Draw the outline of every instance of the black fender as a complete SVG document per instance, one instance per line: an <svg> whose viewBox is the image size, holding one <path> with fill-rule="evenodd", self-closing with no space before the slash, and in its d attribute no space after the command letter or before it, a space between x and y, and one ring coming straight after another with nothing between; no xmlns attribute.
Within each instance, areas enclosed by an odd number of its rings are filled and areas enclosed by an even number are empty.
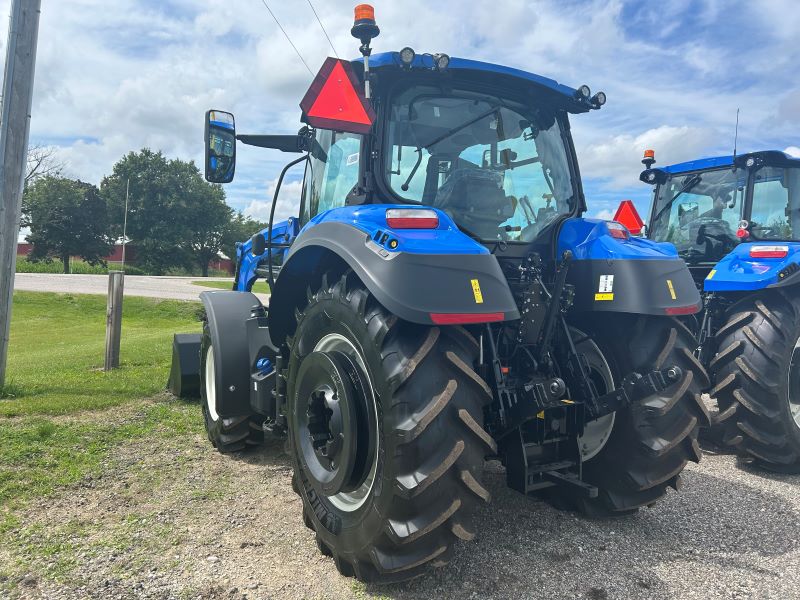
<svg viewBox="0 0 800 600"><path fill-rule="evenodd" d="M251 414L250 397L251 363L247 329L247 320L251 317L251 308L262 306L258 298L250 292L226 291L209 291L199 294L205 308L214 354L217 398L216 412L223 418Z"/></svg>
<svg viewBox="0 0 800 600"><path fill-rule="evenodd" d="M619 312L649 315L681 315L698 313L702 306L700 294L688 268L682 259L586 259L573 262L568 273L567 282L575 286L574 310L588 312Z"/></svg>
<svg viewBox="0 0 800 600"><path fill-rule="evenodd" d="M344 222L324 222L303 232L293 244L281 270L270 300L269 327L274 342L278 343L293 330L295 306L302 302L313 274L318 274L327 261L340 261L353 270L374 297L391 313L404 320L421 324L435 324L431 314L502 314L502 320L519 319L518 309L497 259L490 254L421 254L389 251L376 243L362 230ZM473 280L478 280L479 293L473 289Z"/></svg>

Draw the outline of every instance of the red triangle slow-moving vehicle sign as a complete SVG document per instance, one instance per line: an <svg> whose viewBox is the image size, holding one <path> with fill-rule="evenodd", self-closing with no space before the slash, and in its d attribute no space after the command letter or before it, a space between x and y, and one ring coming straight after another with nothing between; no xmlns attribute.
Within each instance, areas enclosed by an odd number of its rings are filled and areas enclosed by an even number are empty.
<svg viewBox="0 0 800 600"><path fill-rule="evenodd" d="M299 105L303 112L303 119L310 127L356 133L368 133L375 119L375 113L370 103L363 94L360 84L349 62L328 57Z"/></svg>
<svg viewBox="0 0 800 600"><path fill-rule="evenodd" d="M629 230L631 234L636 235L640 234L644 224L639 214L631 200L622 200L613 218L613 220L623 225Z"/></svg>

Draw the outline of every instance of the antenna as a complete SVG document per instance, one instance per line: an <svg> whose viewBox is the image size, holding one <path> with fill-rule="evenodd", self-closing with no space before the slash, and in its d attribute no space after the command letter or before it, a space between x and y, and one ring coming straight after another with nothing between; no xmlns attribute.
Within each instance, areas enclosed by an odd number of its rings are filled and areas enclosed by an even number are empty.
<svg viewBox="0 0 800 600"><path fill-rule="evenodd" d="M736 119L735 135L733 155L734 163L737 153L738 137L739 115L740 110L737 106Z"/></svg>
<svg viewBox="0 0 800 600"><path fill-rule="evenodd" d="M314 74L304 59L286 31L280 23L275 15L268 5L266 0L261 0L263 4L274 20L283 33L287 40L294 50L309 73L314 77Z"/></svg>
<svg viewBox="0 0 800 600"><path fill-rule="evenodd" d="M312 0L307 0L307 1L317 20L324 34L328 41L330 46L334 53L338 60L339 56L335 48L330 37L327 32L320 18L311 1Z"/></svg>

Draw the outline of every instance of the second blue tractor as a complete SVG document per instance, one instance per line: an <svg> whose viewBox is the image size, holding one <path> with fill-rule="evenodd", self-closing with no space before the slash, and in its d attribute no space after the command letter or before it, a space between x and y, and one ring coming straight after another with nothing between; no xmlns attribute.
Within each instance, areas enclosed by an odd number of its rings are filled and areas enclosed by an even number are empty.
<svg viewBox="0 0 800 600"><path fill-rule="evenodd" d="M711 158L655 168L653 153L646 154L641 180L655 187L647 235L653 241L673 243L689 268L703 296L703 312L685 320L697 336L696 357L707 367L713 383L709 394L719 404L711 433L714 438L736 448L763 468L783 472L800 473L800 160L779 151L767 151Z"/></svg>

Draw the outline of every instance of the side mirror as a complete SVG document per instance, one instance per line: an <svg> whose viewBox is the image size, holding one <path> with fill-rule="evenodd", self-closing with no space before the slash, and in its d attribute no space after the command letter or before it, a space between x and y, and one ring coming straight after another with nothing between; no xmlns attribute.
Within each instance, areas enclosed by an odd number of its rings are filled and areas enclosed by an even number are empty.
<svg viewBox="0 0 800 600"><path fill-rule="evenodd" d="M258 233L251 237L251 251L254 256L258 256L263 255L266 250L266 241L265 237L262 233Z"/></svg>
<svg viewBox="0 0 800 600"><path fill-rule="evenodd" d="M209 109L206 113L205 126L205 177L207 181L214 183L230 183L233 179L235 170L236 148L235 122L233 114L227 112Z"/></svg>

